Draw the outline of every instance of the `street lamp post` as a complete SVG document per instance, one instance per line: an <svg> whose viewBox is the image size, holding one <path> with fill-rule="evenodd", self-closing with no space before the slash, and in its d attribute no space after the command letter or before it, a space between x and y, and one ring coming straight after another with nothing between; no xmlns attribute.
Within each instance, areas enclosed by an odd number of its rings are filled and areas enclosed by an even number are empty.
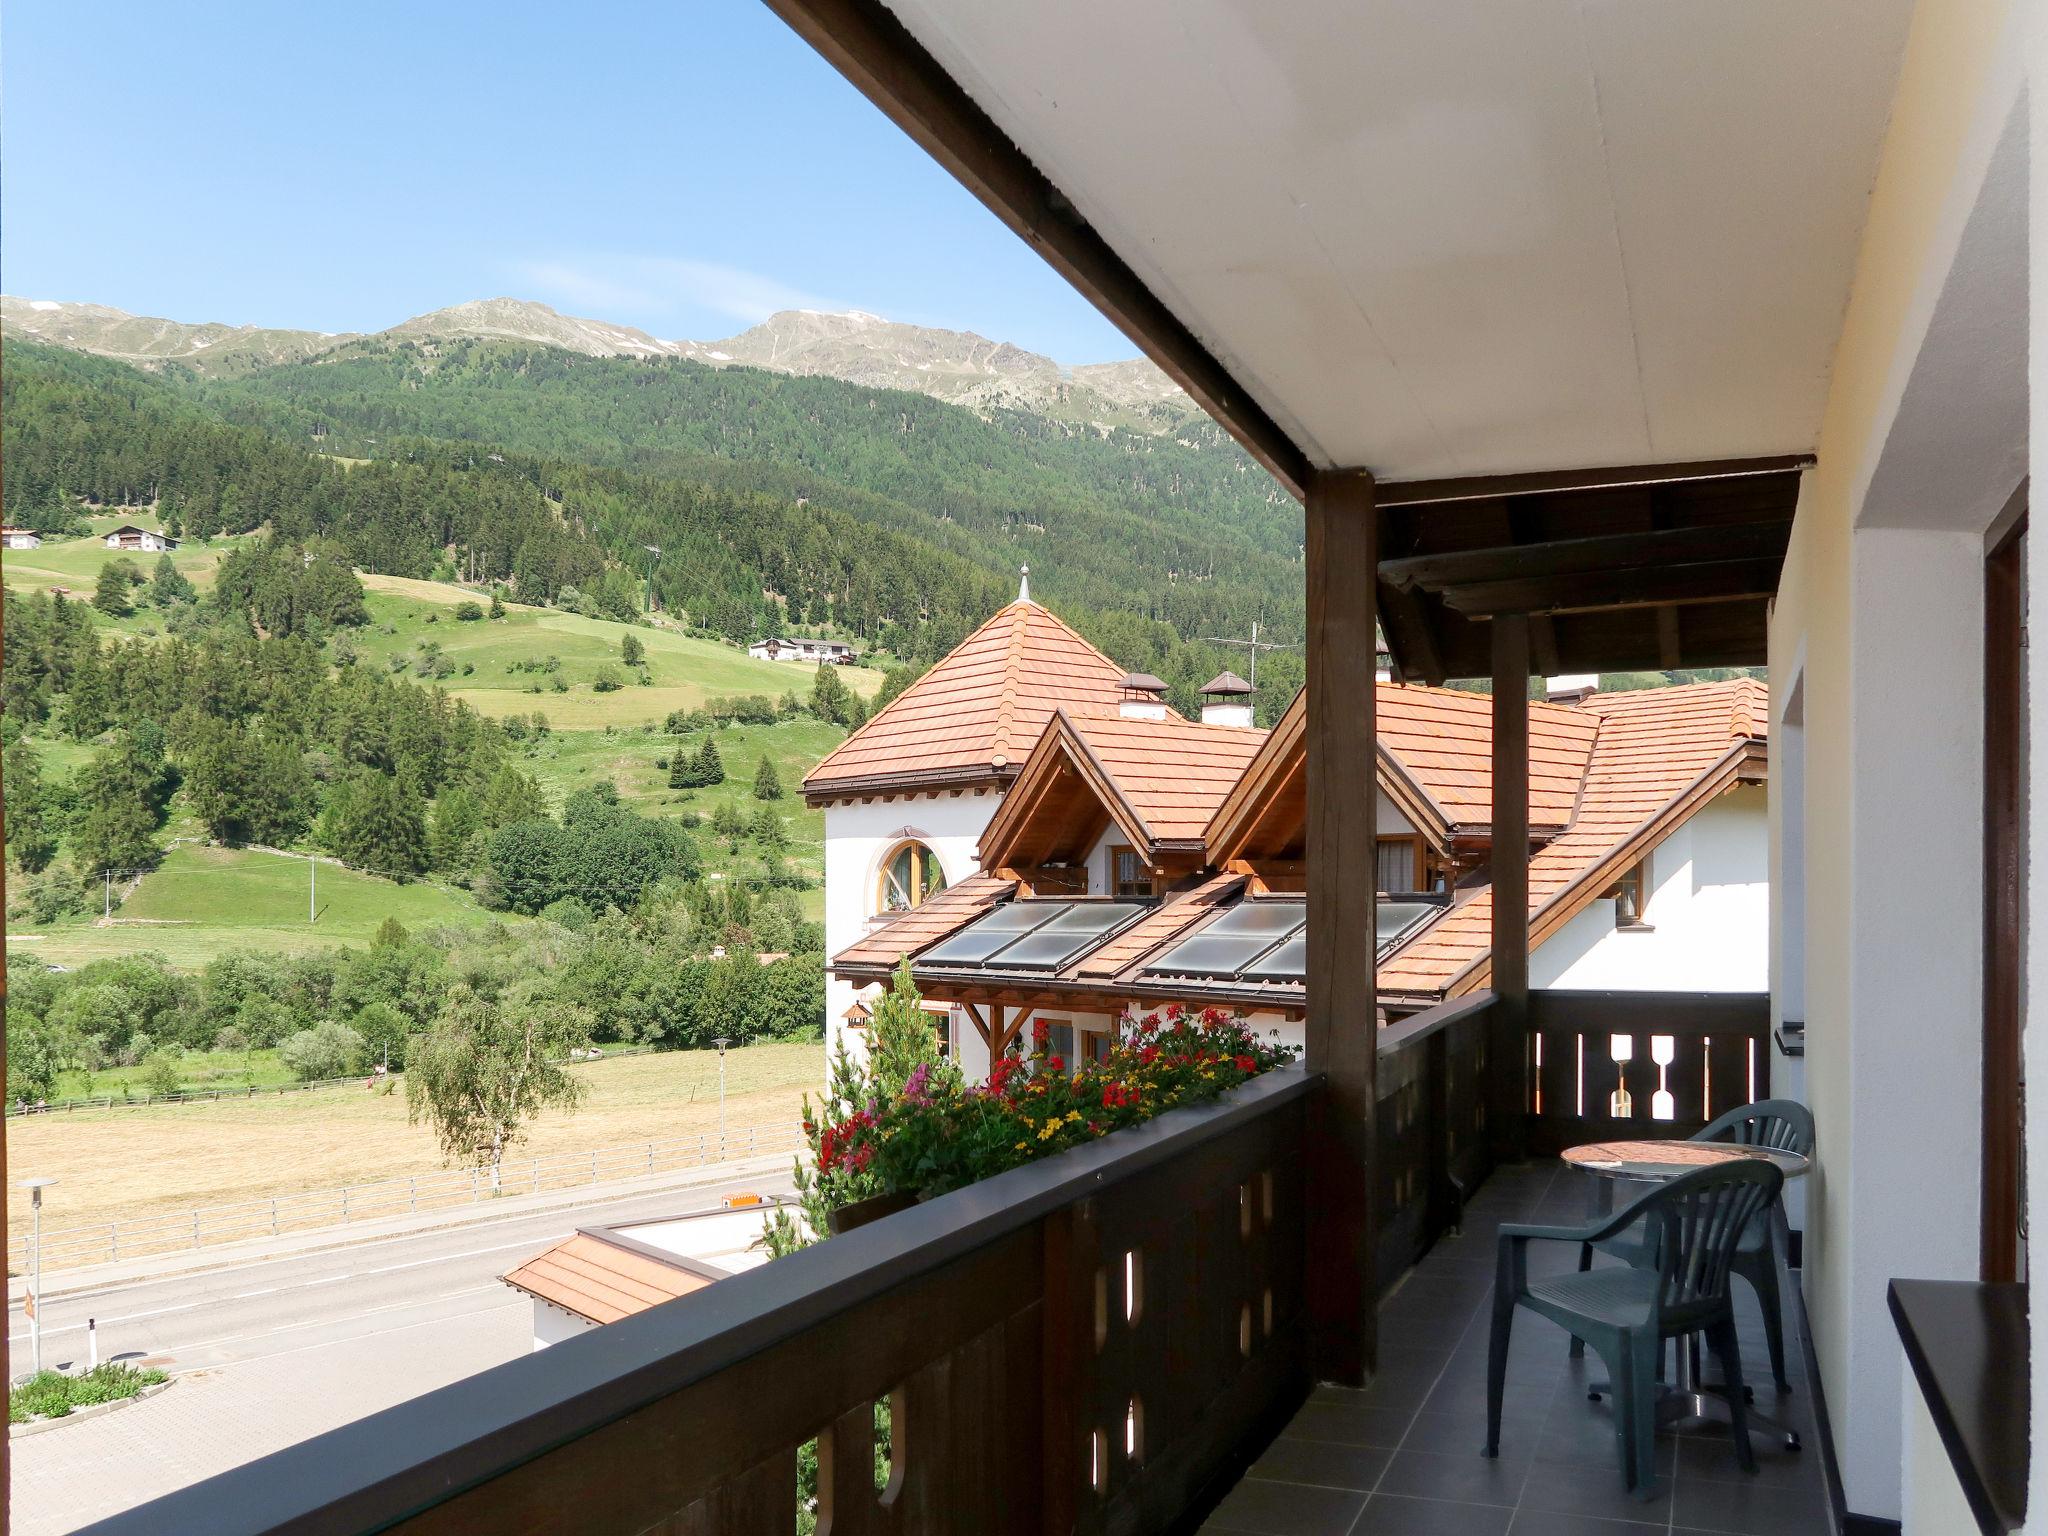
<svg viewBox="0 0 2048 1536"><path fill-rule="evenodd" d="M726 1049L731 1042L730 1037L715 1037L714 1043L719 1050L719 1135L720 1161L724 1160L726 1149L726 1127L725 1104L726 1088L725 1069Z"/></svg>
<svg viewBox="0 0 2048 1536"><path fill-rule="evenodd" d="M21 1186L31 1191L32 1223L30 1250L30 1279L26 1308L30 1325L33 1373L40 1374L43 1370L40 1292L40 1218L43 1190L56 1184L56 1178L38 1177L23 1181Z"/></svg>

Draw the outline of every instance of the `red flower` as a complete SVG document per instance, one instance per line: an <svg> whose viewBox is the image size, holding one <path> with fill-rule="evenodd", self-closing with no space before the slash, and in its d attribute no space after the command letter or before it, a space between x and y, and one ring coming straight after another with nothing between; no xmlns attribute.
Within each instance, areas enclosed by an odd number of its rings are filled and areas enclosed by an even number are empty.
<svg viewBox="0 0 2048 1536"><path fill-rule="evenodd" d="M1235 1059L1235 1064L1238 1070L1248 1075L1255 1075L1258 1069L1256 1060L1252 1056L1246 1055L1238 1055Z"/></svg>
<svg viewBox="0 0 2048 1536"><path fill-rule="evenodd" d="M1047 1066L1049 1070L1056 1072L1062 1071L1066 1068L1064 1058L1058 1054L1053 1054L1047 1058Z"/></svg>
<svg viewBox="0 0 2048 1536"><path fill-rule="evenodd" d="M1033 1045L1042 1051L1049 1039L1050 1025L1045 1019L1041 1018L1034 1021L1032 1028Z"/></svg>

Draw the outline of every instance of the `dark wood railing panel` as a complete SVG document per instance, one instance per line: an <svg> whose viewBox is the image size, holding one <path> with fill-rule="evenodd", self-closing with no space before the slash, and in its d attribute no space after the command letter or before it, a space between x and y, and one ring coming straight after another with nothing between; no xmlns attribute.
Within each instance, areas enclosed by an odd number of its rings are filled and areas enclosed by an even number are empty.
<svg viewBox="0 0 2048 1536"><path fill-rule="evenodd" d="M1487 991L1451 1001L1402 1020L1381 1031L1375 1177L1381 1216L1376 1266L1381 1290L1392 1284L1446 1230L1456 1225L1463 1197L1492 1168L1489 1101L1495 1097L1486 1073L1496 998Z"/></svg>
<svg viewBox="0 0 2048 1536"><path fill-rule="evenodd" d="M785 1536L794 1528L799 1448L817 1440L820 1531L840 1536L1166 1531L1230 1478L1307 1393L1304 1156L1308 1110L1323 1081L1294 1068L1269 1074L1228 1095L915 1207L791 1257L442 1389L102 1523L99 1536L275 1536L382 1531L439 1536L483 1530L544 1536ZM873 1488L875 1402L891 1402L889 1487Z"/></svg>
<svg viewBox="0 0 2048 1536"><path fill-rule="evenodd" d="M1529 1033L1534 1070L1528 1109L1528 1148L1540 1156L1588 1140L1678 1138L1692 1135L1720 1113L1769 1094L1769 999L1766 993L1538 992L1530 994Z"/></svg>

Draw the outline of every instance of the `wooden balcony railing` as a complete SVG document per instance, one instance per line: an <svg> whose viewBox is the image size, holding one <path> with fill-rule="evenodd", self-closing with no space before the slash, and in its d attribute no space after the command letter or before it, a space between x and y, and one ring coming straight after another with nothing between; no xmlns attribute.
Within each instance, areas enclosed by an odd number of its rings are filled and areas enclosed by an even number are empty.
<svg viewBox="0 0 2048 1536"><path fill-rule="evenodd" d="M1769 996L1764 993L1611 992L1536 991L1529 994L1530 1082L1526 1145L1531 1154L1550 1154L1574 1143L1595 1140L1687 1137L1724 1111L1770 1095Z"/></svg>
<svg viewBox="0 0 2048 1536"><path fill-rule="evenodd" d="M1412 1016L1380 1032L1375 1182L1379 1206L1378 1278L1382 1290L1414 1263L1445 1230L1456 1225L1463 1199L1492 1169L1486 1073L1495 996L1482 991Z"/></svg>
<svg viewBox="0 0 2048 1536"><path fill-rule="evenodd" d="M793 1532L799 1450L816 1441L819 1535L1164 1531L1232 1479L1308 1390L1303 1294L1305 1121L1320 1080L1296 1068L1266 1074L1217 1104L1191 1108L916 1207L738 1277L472 1377L101 1523L103 1536L402 1531L411 1536L478 1531L618 1536ZM890 1402L887 1485L876 1488L875 1403Z"/></svg>

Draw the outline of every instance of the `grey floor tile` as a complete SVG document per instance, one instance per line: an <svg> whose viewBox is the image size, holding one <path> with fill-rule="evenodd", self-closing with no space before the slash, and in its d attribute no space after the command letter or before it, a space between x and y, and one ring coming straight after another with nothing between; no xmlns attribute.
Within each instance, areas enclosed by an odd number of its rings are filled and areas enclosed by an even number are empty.
<svg viewBox="0 0 2048 1536"><path fill-rule="evenodd" d="M1393 1454L1374 1490L1382 1494L1514 1507L1518 1499L1532 1459L1526 1454L1487 1458L1475 1448L1449 1452L1403 1449Z"/></svg>
<svg viewBox="0 0 2048 1536"><path fill-rule="evenodd" d="M1387 1448L1343 1445L1283 1438L1275 1441L1250 1469L1250 1477L1366 1492L1373 1491L1393 1454Z"/></svg>
<svg viewBox="0 0 2048 1536"><path fill-rule="evenodd" d="M1656 1495L1648 1499L1639 1499L1625 1487L1617 1461L1607 1469L1587 1464L1547 1462L1539 1458L1532 1465L1521 1496L1521 1507L1549 1512L1656 1524L1668 1521L1671 1510L1671 1480L1667 1475L1661 1478Z"/></svg>
<svg viewBox="0 0 2048 1536"><path fill-rule="evenodd" d="M1285 1438L1392 1449L1400 1444L1414 1416L1412 1412L1381 1407L1311 1401L1303 1406L1282 1433Z"/></svg>
<svg viewBox="0 0 2048 1536"><path fill-rule="evenodd" d="M1248 1533L1252 1536L1345 1536L1352 1528L1367 1500L1362 1493L1259 1479L1247 1479L1230 1492L1216 1509L1206 1528Z"/></svg>
<svg viewBox="0 0 2048 1536"><path fill-rule="evenodd" d="M1514 1511L1503 1507L1374 1494L1352 1531L1352 1536L1506 1536Z"/></svg>
<svg viewBox="0 0 2048 1536"><path fill-rule="evenodd" d="M1823 1482L1818 1452L1810 1447L1797 1452L1787 1452L1778 1437L1760 1434L1752 1435L1752 1446L1759 1468L1754 1480L1761 1486L1773 1488L1819 1488ZM1751 1479L1739 1469L1730 1440L1724 1435L1679 1437L1676 1464L1679 1477L1742 1483Z"/></svg>
<svg viewBox="0 0 2048 1536"><path fill-rule="evenodd" d="M1798 1488L1767 1484L1759 1480L1725 1481L1681 1477L1676 1482L1672 1495L1673 1520L1683 1525L1750 1536L1825 1536L1829 1525L1825 1497L1820 1485Z"/></svg>
<svg viewBox="0 0 2048 1536"><path fill-rule="evenodd" d="M1652 1536L1665 1536L1668 1527L1662 1522L1649 1523L1614 1521L1581 1515L1524 1509L1519 1511L1509 1529L1509 1536Z"/></svg>

